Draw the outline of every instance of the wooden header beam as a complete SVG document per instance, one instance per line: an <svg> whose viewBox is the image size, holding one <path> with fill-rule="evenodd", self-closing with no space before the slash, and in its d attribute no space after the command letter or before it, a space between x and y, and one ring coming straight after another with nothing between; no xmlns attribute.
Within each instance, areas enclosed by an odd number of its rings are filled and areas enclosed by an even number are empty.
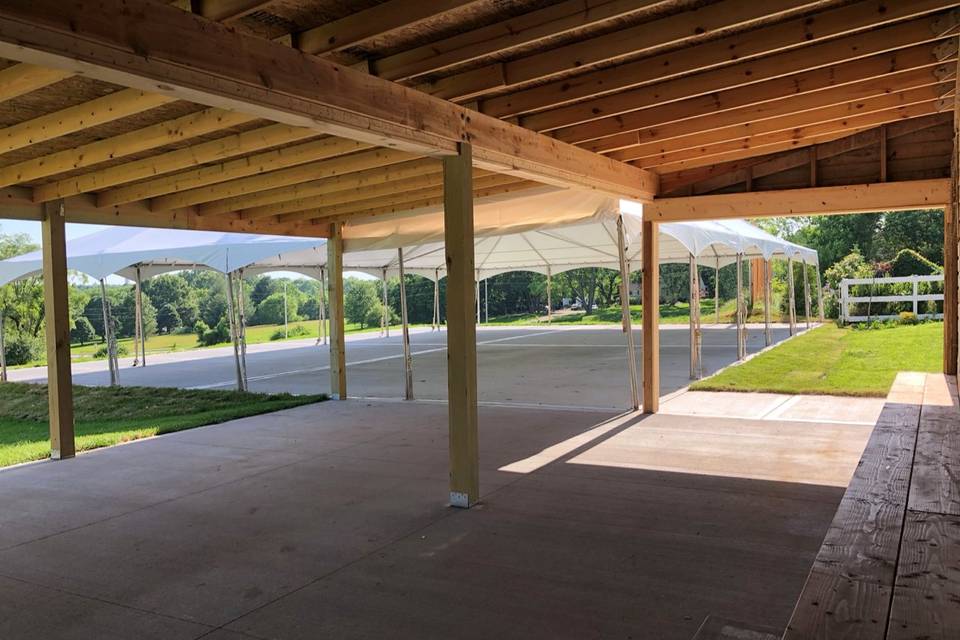
<svg viewBox="0 0 960 640"><path fill-rule="evenodd" d="M737 218L777 217L858 213L884 211L943 208L950 200L950 179L932 179L842 186L669 198L658 199L644 207L644 218L656 222L698 221Z"/></svg>
<svg viewBox="0 0 960 640"><path fill-rule="evenodd" d="M311 56L281 44L237 32L225 26L160 3L143 0L102 0L93 11L79 3L65 4L57 0L11 0L0 4L0 56L82 74L104 81L362 141L437 156L453 155L461 141L471 142L476 166L556 185L589 189L648 201L657 192L657 175L596 154L391 82Z"/></svg>

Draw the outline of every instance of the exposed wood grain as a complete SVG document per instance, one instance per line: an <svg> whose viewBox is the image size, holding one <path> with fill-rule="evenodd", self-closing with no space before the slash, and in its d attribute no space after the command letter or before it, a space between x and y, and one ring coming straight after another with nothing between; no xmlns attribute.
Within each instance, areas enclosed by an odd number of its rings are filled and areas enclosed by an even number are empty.
<svg viewBox="0 0 960 640"><path fill-rule="evenodd" d="M884 640L886 620L890 599L891 587L822 572L815 569L809 575L796 609L782 640L812 640L819 639L842 640Z"/></svg>
<svg viewBox="0 0 960 640"><path fill-rule="evenodd" d="M913 510L947 514L960 516L960 410L955 379L942 375L927 375L924 393L924 402L920 420L915 463L909 498L909 508Z"/></svg>

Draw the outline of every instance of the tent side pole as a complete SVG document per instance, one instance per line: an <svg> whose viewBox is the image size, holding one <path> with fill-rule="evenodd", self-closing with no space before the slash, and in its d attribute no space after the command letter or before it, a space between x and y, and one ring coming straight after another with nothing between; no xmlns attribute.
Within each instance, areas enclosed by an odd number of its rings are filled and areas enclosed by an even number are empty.
<svg viewBox="0 0 960 640"><path fill-rule="evenodd" d="M817 295L818 315L819 322L823 323L825 320L824 311L823 292L819 267L819 261L815 265Z"/></svg>
<svg viewBox="0 0 960 640"><path fill-rule="evenodd" d="M381 336L389 337L389 327L390 323L389 316L387 277L387 269L384 267L381 271L382 279L382 303L383 309L381 317Z"/></svg>
<svg viewBox="0 0 960 640"><path fill-rule="evenodd" d="M772 343L771 320L772 294L772 272L770 259L764 259L764 325L765 345L769 347Z"/></svg>
<svg viewBox="0 0 960 640"><path fill-rule="evenodd" d="M736 316L737 354L737 359L742 360L745 356L744 307L743 282L743 258L742 254L737 254L736 261L736 267L737 271L736 278L736 284L737 290L736 303L737 307Z"/></svg>
<svg viewBox="0 0 960 640"><path fill-rule="evenodd" d="M489 323L489 307L488 286L488 282L489 278L484 278L484 323Z"/></svg>
<svg viewBox="0 0 960 640"><path fill-rule="evenodd" d="M244 391L249 388L248 382L246 358L247 345L246 340L246 320L245 311L243 270L239 269L236 273L237 292L238 328L240 346L241 364L241 371L244 382ZM285 338L287 333L286 326L286 311L287 301L285 296L284 304L285 314Z"/></svg>
<svg viewBox="0 0 960 640"><path fill-rule="evenodd" d="M318 317L319 327L317 344L326 344L327 340L326 311L326 302L325 289L326 285L325 270L321 267L320 272L318 296Z"/></svg>
<svg viewBox="0 0 960 640"><path fill-rule="evenodd" d="M552 324L552 271L548 266L547 271L547 280L546 284L547 302L547 322Z"/></svg>
<svg viewBox="0 0 960 640"><path fill-rule="evenodd" d="M408 318L407 301L405 289L405 276L403 254L403 249L398 247L399 289L401 311L402 333L402 341L404 362L405 380L405 389L404 396L405 400L414 400L413 387L413 376L412 357L410 347L410 342Z"/></svg>
<svg viewBox="0 0 960 640"><path fill-rule="evenodd" d="M811 304L811 300L809 282L809 272L807 263L806 263L805 259L801 262L803 273L804 301L805 315L805 323L806 329L810 329Z"/></svg>
<svg viewBox="0 0 960 640"><path fill-rule="evenodd" d="M236 381L238 391L245 391L241 367L238 330L236 324L235 299L233 282L231 274L227 273L225 276L227 287L227 295L228 303L227 307L228 321L234 353Z"/></svg>
<svg viewBox="0 0 960 640"><path fill-rule="evenodd" d="M788 258L787 290L788 294L788 307L789 333L792 337L796 332L796 323L794 279L793 257Z"/></svg>
<svg viewBox="0 0 960 640"><path fill-rule="evenodd" d="M0 382L8 382L7 366L5 351L5 312L0 308Z"/></svg>
<svg viewBox="0 0 960 640"><path fill-rule="evenodd" d="M41 221L43 290L45 313L45 330L47 367L49 431L50 435L51 458L55 460L75 457L74 411L69 329L69 308L64 201L59 201L43 203Z"/></svg>
<svg viewBox="0 0 960 640"><path fill-rule="evenodd" d="M104 340L107 352L108 365L110 378L110 385L114 386L118 384L117 375L113 353L110 323L110 316L108 306L105 279L101 278L100 282Z"/></svg>
<svg viewBox="0 0 960 640"><path fill-rule="evenodd" d="M477 271L474 282L475 284L475 295L476 317L476 324L480 324L481 319L480 304L480 300L479 271Z"/></svg>
<svg viewBox="0 0 960 640"><path fill-rule="evenodd" d="M439 269L435 269L434 292L433 326L433 330L440 331L440 315L439 292Z"/></svg>
<svg viewBox="0 0 960 640"><path fill-rule="evenodd" d="M714 300L715 304L715 323L720 325L720 295L719 276L720 270L719 257L716 258L715 275Z"/></svg>
<svg viewBox="0 0 960 640"><path fill-rule="evenodd" d="M639 410L641 403L636 357L634 336L632 330L632 320L630 311L629 290L629 271L627 266L625 241L622 216L617 218L617 226L618 248L620 271L620 296L622 311L622 329L626 336L627 357L630 380L630 399L633 410Z"/></svg>
<svg viewBox="0 0 960 640"><path fill-rule="evenodd" d="M141 267L136 267L136 288L138 319L138 326L140 341L140 366L146 367L145 343L146 339L145 328L144 309L142 295L143 292Z"/></svg>

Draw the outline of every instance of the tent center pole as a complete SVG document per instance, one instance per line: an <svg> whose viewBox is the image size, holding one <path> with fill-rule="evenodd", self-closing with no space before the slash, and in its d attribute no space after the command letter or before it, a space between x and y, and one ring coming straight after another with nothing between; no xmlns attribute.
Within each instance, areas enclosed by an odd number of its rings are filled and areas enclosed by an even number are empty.
<svg viewBox="0 0 960 640"><path fill-rule="evenodd" d="M811 301L809 281L809 273L808 266L805 259L802 262L803 275L804 297L805 319L806 330L810 328L811 305Z"/></svg>
<svg viewBox="0 0 960 640"><path fill-rule="evenodd" d="M405 275L403 255L403 249L398 247L399 290L401 311L402 333L402 339L404 363L405 381L405 389L404 396L405 400L414 400L413 385L413 372L408 319L407 300L405 288Z"/></svg>
<svg viewBox="0 0 960 640"><path fill-rule="evenodd" d="M627 266L625 241L622 217L617 217L617 233L620 275L620 298L622 310L622 328L626 338L628 368L630 379L630 399L633 410L639 410L641 405L640 388L636 358L634 337L632 329L632 320L630 311L629 292L629 271Z"/></svg>
<svg viewBox="0 0 960 640"><path fill-rule="evenodd" d="M720 297L719 293L720 291L719 278L720 270L719 257L716 258L715 275L714 299L715 305L715 323L720 325Z"/></svg>
<svg viewBox="0 0 960 640"><path fill-rule="evenodd" d="M103 332L107 353L108 365L110 377L110 385L115 387L118 383L118 377L116 369L116 364L114 360L113 353L111 321L104 277L100 281L102 314L103 320Z"/></svg>
<svg viewBox="0 0 960 640"><path fill-rule="evenodd" d="M238 332L236 325L235 304L234 289L233 282L230 272L225 275L227 287L227 299L228 303L227 307L228 321L235 359L235 370L237 386L238 391L245 391L241 369L239 345Z"/></svg>
<svg viewBox="0 0 960 640"><path fill-rule="evenodd" d="M795 285L794 276L793 259L792 257L787 260L788 266L787 282L788 302L789 335L793 336L796 332L796 320L795 297Z"/></svg>
<svg viewBox="0 0 960 640"><path fill-rule="evenodd" d="M764 331L765 339L765 345L769 347L772 343L771 322L772 290L772 272L770 259L764 259L764 321L765 327Z"/></svg>
<svg viewBox="0 0 960 640"><path fill-rule="evenodd" d="M737 254L736 261L736 266L737 272L736 276L737 298L736 328L737 340L737 359L741 360L746 356L745 316L745 305L743 291L743 254Z"/></svg>

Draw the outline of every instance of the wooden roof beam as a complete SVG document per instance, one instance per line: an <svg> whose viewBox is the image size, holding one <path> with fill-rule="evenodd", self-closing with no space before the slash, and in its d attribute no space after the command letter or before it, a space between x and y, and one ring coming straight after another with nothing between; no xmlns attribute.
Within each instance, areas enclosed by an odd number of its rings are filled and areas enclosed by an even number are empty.
<svg viewBox="0 0 960 640"><path fill-rule="evenodd" d="M611 156L623 161L639 160L641 163L686 149L699 149L703 147L726 142L752 140L761 135L789 131L791 136L799 129L916 104L932 102L953 91L953 84L936 84L932 82L903 91L879 92L866 99L853 102L835 104L766 119L746 120L738 124L702 130L696 130L680 135L666 135L663 139L651 136L642 143L612 152Z"/></svg>
<svg viewBox="0 0 960 640"><path fill-rule="evenodd" d="M328 54L388 33L397 29L417 24L431 18L475 3L480 0L432 0L428 2L421 0L390 0L383 3L346 16L340 19L293 35L293 46L307 53L318 55Z"/></svg>
<svg viewBox="0 0 960 640"><path fill-rule="evenodd" d="M0 56L71 71L81 71L94 78L212 106L239 111L286 124L438 157L455 153L461 140L471 141L475 166L549 183L642 199L650 199L657 189L656 175L578 148L390 82L310 56L286 46L247 35L168 6L144 0L102 0L95 8L51 0L16 0L0 3Z"/></svg>
<svg viewBox="0 0 960 640"><path fill-rule="evenodd" d="M316 179L197 205L198 215L212 215L237 212L248 218L268 217L283 208L289 206L289 202L309 199L351 189L370 188L387 183L412 179L441 172L441 165L437 160L430 158L422 158L392 165L337 175L329 178Z"/></svg>
<svg viewBox="0 0 960 640"><path fill-rule="evenodd" d="M752 113L773 115L836 103L838 97L845 96L852 100L870 96L877 86L889 90L903 86L901 82L914 83L920 77L943 81L956 75L956 53L945 59L935 56L933 45L927 43L908 48L725 90L604 118L555 130L551 134L562 141L579 144L598 153L613 150L636 141L636 131L655 130L661 136L665 129L689 126L692 130L694 122L710 120L732 124L740 114Z"/></svg>
<svg viewBox="0 0 960 640"><path fill-rule="evenodd" d="M371 72L386 79L401 80L434 72L494 54L502 54L518 47L530 45L548 38L562 35L580 29L641 14L659 6L669 4L673 0L566 0L559 3L411 49L370 61Z"/></svg>
<svg viewBox="0 0 960 640"><path fill-rule="evenodd" d="M248 115L212 108L126 133L55 153L0 168L0 187L29 181L89 166L217 131L247 123L255 119Z"/></svg>
<svg viewBox="0 0 960 640"><path fill-rule="evenodd" d="M172 102L174 98L135 89L125 89L84 103L0 129L0 153L5 153L62 136L87 128L113 121L151 109Z"/></svg>
<svg viewBox="0 0 960 640"><path fill-rule="evenodd" d="M221 22L228 22L237 20L265 8L276 0L187 0L191 11L208 19Z"/></svg>
<svg viewBox="0 0 960 640"><path fill-rule="evenodd" d="M954 4L948 0L926 0L922 3L911 2L883 5L887 11L879 11L880 2L862 2L815 16L809 25L803 20L796 20L645 58L636 61L480 101L478 110L497 117L525 115L520 121L523 126L542 131L632 111L639 105L648 106L705 94L902 48L943 38L944 25L955 24L950 33L956 30L956 11L929 15L932 9L945 9ZM649 93L638 93L646 83ZM529 112L555 109L541 114Z"/></svg>
<svg viewBox="0 0 960 640"><path fill-rule="evenodd" d="M74 75L62 70L45 68L23 63L19 63L6 68L0 71L0 102L7 101L58 82Z"/></svg>
<svg viewBox="0 0 960 640"><path fill-rule="evenodd" d="M883 124L937 113L936 102L932 101L853 117L842 120L799 128L794 131L786 131L760 135L747 139L723 143L696 149L689 149L665 155L649 161L648 166L656 166L658 171L665 173L752 156L765 154L822 142Z"/></svg>
<svg viewBox="0 0 960 640"><path fill-rule="evenodd" d="M720 3L682 12L675 15L580 41L506 62L499 62L417 86L421 90L445 99L462 100L477 97L493 90L543 79L576 69L614 62L618 59L654 51L667 46L680 46L703 40L716 33L731 29L742 29L772 17L784 17L808 10L820 4L815 0L768 0L761 5L751 0L726 0Z"/></svg>
<svg viewBox="0 0 960 640"><path fill-rule="evenodd" d="M33 192L35 201L42 202L89 192L105 190L98 197L104 205L119 204L149 197L141 194L149 193L156 181L141 182L128 190L121 188L110 190L109 187L165 174L195 166L313 137L316 133L311 130L283 125L271 125L229 136L145 158L63 179L36 187ZM256 165L251 166L251 161L242 161L249 172L256 171ZM325 150L329 144L319 143ZM167 178L157 178L158 182Z"/></svg>
<svg viewBox="0 0 960 640"><path fill-rule="evenodd" d="M660 223L665 222L719 220L723 219L822 215L938 208L944 207L950 200L950 179L935 179L828 187L669 198L659 198L644 207L644 218Z"/></svg>

